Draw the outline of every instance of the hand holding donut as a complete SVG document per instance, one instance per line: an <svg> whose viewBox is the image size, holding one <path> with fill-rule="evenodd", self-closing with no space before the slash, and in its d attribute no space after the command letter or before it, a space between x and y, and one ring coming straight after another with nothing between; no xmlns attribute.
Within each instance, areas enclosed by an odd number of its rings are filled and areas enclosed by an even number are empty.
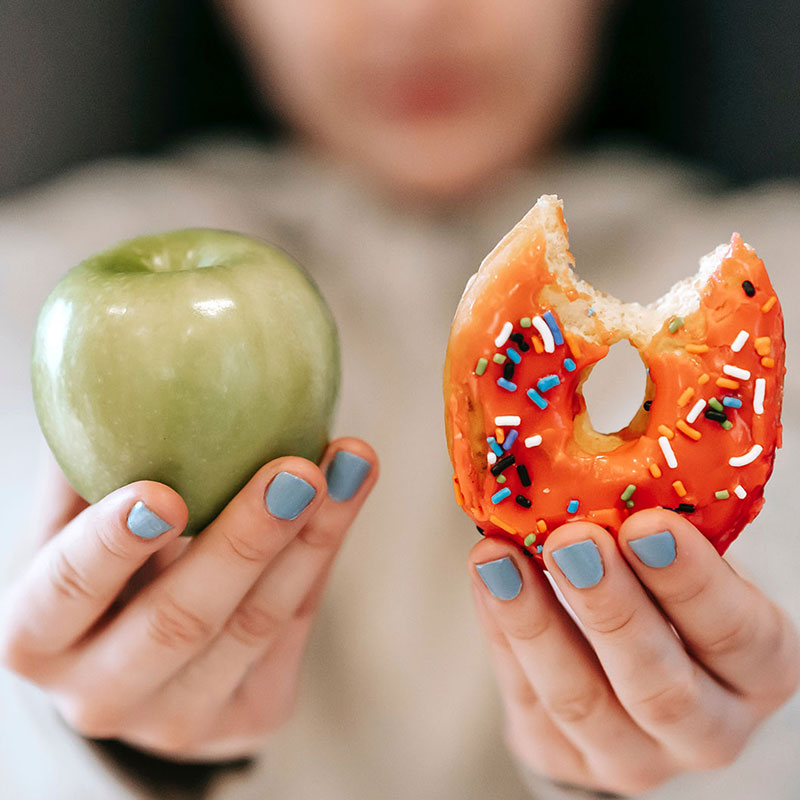
<svg viewBox="0 0 800 800"><path fill-rule="evenodd" d="M555 780L634 796L658 785L680 772L720 767L734 761L757 726L795 693L800 682L800 636L786 613L752 584L740 577L690 521L671 511L651 508L631 515L619 529L619 546L606 530L589 522L570 522L551 532L541 552L546 567L583 626L585 637L558 600L541 569L515 545L495 537L477 542L469 557L473 596L487 637L505 709L507 744L517 758L534 772Z"/></svg>

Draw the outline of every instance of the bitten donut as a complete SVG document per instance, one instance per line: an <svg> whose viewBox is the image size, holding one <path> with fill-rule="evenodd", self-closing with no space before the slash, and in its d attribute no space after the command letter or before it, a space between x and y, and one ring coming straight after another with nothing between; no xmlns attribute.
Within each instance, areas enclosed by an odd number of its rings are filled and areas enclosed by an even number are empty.
<svg viewBox="0 0 800 800"><path fill-rule="evenodd" d="M595 289L575 276L560 199L544 195L486 258L467 284L452 325L444 370L445 425L456 499L483 533L512 539L538 560L548 531L572 519L590 520L615 533L630 512L658 505L685 515L723 553L745 525L758 514L781 435L780 416L785 368L782 311L761 259L737 234L701 260L699 272L648 306L622 302ZM625 338L637 349L648 371L643 404L627 427L611 435L593 430L580 389L594 365L606 355L611 345Z"/></svg>

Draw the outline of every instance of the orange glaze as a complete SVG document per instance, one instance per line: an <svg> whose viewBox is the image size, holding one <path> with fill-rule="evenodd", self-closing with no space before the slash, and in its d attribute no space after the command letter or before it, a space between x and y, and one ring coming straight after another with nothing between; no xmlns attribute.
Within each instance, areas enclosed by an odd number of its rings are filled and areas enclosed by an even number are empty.
<svg viewBox="0 0 800 800"><path fill-rule="evenodd" d="M444 373L446 431L456 485L466 511L485 534L510 538L541 562L540 547L551 530L568 520L590 520L615 533L628 514L647 507L695 506L686 516L722 553L763 506L763 487L772 471L775 449L779 445L784 366L783 317L762 261L735 233L723 261L702 291L700 307L672 334L667 321L651 340L637 348L649 369L647 396L653 400L649 412L642 409L621 436L626 440L610 452L589 453L574 439L575 417L586 409L578 388L586 369L604 357L617 337L596 319L595 335L608 344L594 344L566 327L539 294L553 279L544 257L544 238L540 231L525 231L526 243L487 258L472 291L466 290L452 327ZM512 340L497 348L494 340L508 320L530 345L535 327L521 328L520 319L542 314L551 309L566 340L551 353L540 353L532 346L524 354ZM499 485L489 469L487 437L495 434L495 416L519 415L518 437L509 451L516 463L503 471L507 482ZM516 391L507 391L496 384L504 368L492 362L492 355L512 345L522 358L513 375ZM726 431L719 422L704 417L710 398L739 397L743 406L724 410L733 427ZM561 384L539 394L548 400L544 411L530 402L525 391L545 375L558 375ZM659 444L659 426L667 426L674 435L668 440L678 466L671 469ZM763 452L748 466L732 467L728 458L744 455L757 443ZM752 409L756 378L765 379L764 412L759 415ZM751 372L750 379L732 378L722 371L727 363ZM700 398L708 404L690 425L685 419ZM740 352L733 352L731 346L741 329L750 334ZM721 388L714 381L720 376L739 383L737 390ZM526 467L533 485L524 487L515 466ZM479 357L488 358L489 366L481 377L474 372ZM631 509L620 496L631 483L634 487ZM512 495L493 504L491 496L507 486ZM526 448L524 439L539 434L542 444ZM741 287L745 279L756 289L751 299ZM578 367L571 373L564 368L564 358L571 358ZM514 501L519 493L532 502L528 509ZM774 366L767 369L760 360L766 351ZM576 513L566 511L571 499L580 502ZM742 500L733 493L739 485L748 493ZM728 490L729 499L716 499L715 491ZM506 441L513 427L504 426ZM681 433L686 427L700 435Z"/></svg>

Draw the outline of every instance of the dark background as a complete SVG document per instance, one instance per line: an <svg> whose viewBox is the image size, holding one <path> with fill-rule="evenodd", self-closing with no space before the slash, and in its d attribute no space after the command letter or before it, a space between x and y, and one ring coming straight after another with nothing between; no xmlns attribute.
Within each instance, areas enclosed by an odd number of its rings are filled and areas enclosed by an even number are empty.
<svg viewBox="0 0 800 800"><path fill-rule="evenodd" d="M175 138L201 129L243 127L265 136L281 135L276 121L258 109L234 49L216 25L209 7L197 0L0 0L0 192L34 182L83 160L113 153L154 150ZM600 77L572 136L583 143L610 136L643 139L714 168L736 183L773 177L800 176L800 2L796 0L632 0L616 3Z"/></svg>

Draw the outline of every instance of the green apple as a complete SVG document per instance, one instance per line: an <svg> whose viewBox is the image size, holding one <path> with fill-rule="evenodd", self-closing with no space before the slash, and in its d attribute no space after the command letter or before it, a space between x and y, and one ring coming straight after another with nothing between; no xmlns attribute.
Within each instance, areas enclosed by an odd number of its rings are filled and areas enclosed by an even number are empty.
<svg viewBox="0 0 800 800"><path fill-rule="evenodd" d="M89 502L95 502L114 489L141 478L163 482L181 494L190 510L186 534L194 535L212 520L261 465L281 455L298 455L318 462L326 444L340 381L339 347L335 321L314 283L286 253L264 242L224 230L189 229L128 240L92 257L70 270L47 297L37 321L32 358L32 382L36 411L44 436L71 485Z"/></svg>

